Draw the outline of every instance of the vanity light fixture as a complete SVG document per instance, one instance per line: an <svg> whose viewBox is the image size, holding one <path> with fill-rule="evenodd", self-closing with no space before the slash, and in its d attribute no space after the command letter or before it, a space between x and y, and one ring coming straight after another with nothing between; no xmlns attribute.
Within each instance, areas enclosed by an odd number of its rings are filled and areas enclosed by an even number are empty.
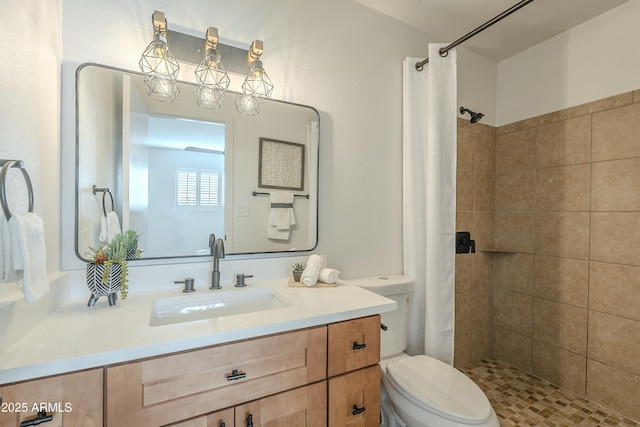
<svg viewBox="0 0 640 427"><path fill-rule="evenodd" d="M226 70L222 62L222 57L218 52L217 48L218 42L218 29L210 26L206 34L206 40L205 45L206 53L204 58L195 71L195 75L198 86L193 91L194 95L199 106L207 109L220 108L226 92L230 83L230 79Z"/></svg>
<svg viewBox="0 0 640 427"><path fill-rule="evenodd" d="M248 59L251 64L251 68L242 85L242 90L245 95L252 95L261 103L265 100L270 98L273 92L274 86L264 68L260 58L263 52L263 42L260 40L254 40L251 45L248 54Z"/></svg>
<svg viewBox="0 0 640 427"><path fill-rule="evenodd" d="M167 44L167 23L164 12L154 11L152 18L154 30L154 38L144 51L139 62L148 94L152 98L164 102L173 102L176 98L180 91L177 85L177 77L179 72L180 66L171 53Z"/></svg>

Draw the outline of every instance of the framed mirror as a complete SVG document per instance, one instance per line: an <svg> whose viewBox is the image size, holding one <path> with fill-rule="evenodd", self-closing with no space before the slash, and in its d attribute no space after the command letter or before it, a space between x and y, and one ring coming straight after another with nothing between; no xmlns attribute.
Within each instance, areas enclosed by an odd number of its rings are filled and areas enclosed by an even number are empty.
<svg viewBox="0 0 640 427"><path fill-rule="evenodd" d="M317 209L319 114L313 107L273 100L264 102L257 116L244 116L238 113L234 104L236 93L227 93L221 108L212 110L199 108L192 94L195 84L179 82L181 92L173 103L162 103L148 97L140 73L95 64L83 64L76 72L76 254L86 261L91 248L99 248L118 225L122 231L132 229L139 233L143 259L209 256L208 242L211 234L224 239L227 254L249 254L312 250L317 245ZM303 147L295 152L295 159L273 146L269 162L262 157L260 140L285 141L292 147ZM294 173L298 187L264 188L259 184L266 179L276 182L288 182L285 173ZM266 168L270 175L260 177Z"/></svg>

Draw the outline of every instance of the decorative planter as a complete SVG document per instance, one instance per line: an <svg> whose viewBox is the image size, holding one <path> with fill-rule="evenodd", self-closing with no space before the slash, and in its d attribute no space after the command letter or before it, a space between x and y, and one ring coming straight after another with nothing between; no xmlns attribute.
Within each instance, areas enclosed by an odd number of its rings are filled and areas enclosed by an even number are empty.
<svg viewBox="0 0 640 427"><path fill-rule="evenodd" d="M295 282L300 282L301 276L303 272L301 271L294 271L292 272L293 276Z"/></svg>
<svg viewBox="0 0 640 427"><path fill-rule="evenodd" d="M117 293L121 287L121 277L122 269L121 265L116 263L108 267L104 265L87 264L86 271L86 275L87 285L91 293L87 306L94 306L98 299L102 296L107 296L110 307L116 305ZM106 269L110 268L106 283L103 283L103 275Z"/></svg>

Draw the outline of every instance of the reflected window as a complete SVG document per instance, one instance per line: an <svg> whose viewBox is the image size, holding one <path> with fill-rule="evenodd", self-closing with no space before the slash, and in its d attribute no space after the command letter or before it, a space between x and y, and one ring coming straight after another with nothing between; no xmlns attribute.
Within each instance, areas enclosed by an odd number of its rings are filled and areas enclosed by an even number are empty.
<svg viewBox="0 0 640 427"><path fill-rule="evenodd" d="M216 170L204 169L199 171L191 168L179 168L176 172L176 205L179 207L198 207L209 208L224 207L224 175Z"/></svg>
<svg viewBox="0 0 640 427"><path fill-rule="evenodd" d="M179 168L176 173L176 202L177 206L196 206L197 200L197 173L196 169Z"/></svg>

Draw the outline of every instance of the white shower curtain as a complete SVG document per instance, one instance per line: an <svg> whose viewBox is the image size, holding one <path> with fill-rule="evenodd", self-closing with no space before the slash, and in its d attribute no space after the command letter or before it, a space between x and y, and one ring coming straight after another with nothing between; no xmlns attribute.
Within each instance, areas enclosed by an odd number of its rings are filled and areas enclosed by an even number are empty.
<svg viewBox="0 0 640 427"><path fill-rule="evenodd" d="M441 57L438 51L444 44L429 44L429 62L420 73L414 67L421 58L408 58L404 61L403 108L403 243L404 273L415 278L416 284L411 308L408 353L413 354L426 354L453 365L454 336L455 278L455 219L457 134L456 130L457 112L456 51L451 49L446 57Z"/></svg>

